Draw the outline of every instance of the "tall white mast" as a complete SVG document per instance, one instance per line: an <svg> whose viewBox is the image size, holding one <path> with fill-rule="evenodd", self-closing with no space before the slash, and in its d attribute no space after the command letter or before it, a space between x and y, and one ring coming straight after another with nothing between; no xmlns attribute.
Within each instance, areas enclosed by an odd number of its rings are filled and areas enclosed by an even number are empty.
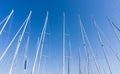
<svg viewBox="0 0 120 74"><path fill-rule="evenodd" d="M41 41L40 54L40 58L39 56L40 60L39 58L38 70L38 74L40 72L41 60L42 60L43 52L44 43L45 37L46 32L44 32L42 41ZM46 31L47 26L46 24L45 31Z"/></svg>
<svg viewBox="0 0 120 74"><path fill-rule="evenodd" d="M99 28L96 23L94 19L93 22L94 20L94 25L97 31L97 32L101 46L103 50L103 53L105 57L105 59L107 63L110 73L111 74L113 74L111 70L111 69L107 56L105 51L106 49L105 50L104 44L101 37L99 30Z"/></svg>
<svg viewBox="0 0 120 74"><path fill-rule="evenodd" d="M39 51L41 46L42 40L43 40L45 36L47 23L48 19L48 11L47 13L44 25L40 38L39 42L38 43L37 50L36 54L35 59L32 70L32 74L34 74L36 64L38 57ZM42 49L41 52L42 53ZM41 55L42 55L43 54L41 54Z"/></svg>
<svg viewBox="0 0 120 74"><path fill-rule="evenodd" d="M95 56L93 52L93 49L88 38L87 33L86 33L83 25L80 19L80 15L78 15L81 27L82 31L83 29L83 34L86 39L91 52L95 65L97 69L97 72L100 74L101 74L99 66L96 60Z"/></svg>
<svg viewBox="0 0 120 74"><path fill-rule="evenodd" d="M62 64L63 62L62 67L62 74L65 74L65 13L63 11L63 55L62 59L63 57L63 61Z"/></svg>
<svg viewBox="0 0 120 74"><path fill-rule="evenodd" d="M8 22L14 11L13 9L7 18L1 30L0 31L0 35L1 35Z"/></svg>
<svg viewBox="0 0 120 74"><path fill-rule="evenodd" d="M23 24L17 32L9 44L6 48L5 50L0 57L0 63L1 61L7 52L10 47L13 43L18 35L25 24L25 21Z"/></svg>
<svg viewBox="0 0 120 74"><path fill-rule="evenodd" d="M33 11L30 11L29 16L27 18L24 28L20 37L18 41L18 42L14 56L12 61L12 65L11 63L9 74L13 74L12 73L13 66L17 56L21 43L22 40L26 29L31 16L32 12Z"/></svg>
<svg viewBox="0 0 120 74"><path fill-rule="evenodd" d="M46 34L47 23L47 19L45 22L46 25L45 26L44 32L45 31L43 35L43 38L41 42L40 53L40 58L39 56L40 60L39 58L38 70L38 74L40 72L41 60L42 60L43 52L44 42ZM47 13L48 15L48 12Z"/></svg>
<svg viewBox="0 0 120 74"><path fill-rule="evenodd" d="M36 43L36 47L37 49L40 42L40 38L38 36L37 45ZM33 68L32 66L32 69L31 74L32 74ZM38 53L38 50L36 50L36 53ZM35 60L33 65L34 67L35 62ZM37 59L36 62L37 64ZM35 56L35 58L36 58L36 57Z"/></svg>

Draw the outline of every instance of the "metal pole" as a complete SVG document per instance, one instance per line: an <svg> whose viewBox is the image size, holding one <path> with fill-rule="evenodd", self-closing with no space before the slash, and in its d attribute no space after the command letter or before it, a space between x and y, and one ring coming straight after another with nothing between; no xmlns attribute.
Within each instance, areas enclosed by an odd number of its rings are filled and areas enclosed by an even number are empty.
<svg viewBox="0 0 120 74"><path fill-rule="evenodd" d="M25 31L27 27L27 25L30 19L30 17L32 13L32 11L30 11L29 15L26 21L25 26L20 37L18 41L17 47L13 58L12 63L10 67L10 69L9 74L12 74L12 69L16 58L21 44L21 42L23 38Z"/></svg>
<svg viewBox="0 0 120 74"><path fill-rule="evenodd" d="M63 64L62 68L63 66L62 70L62 74L65 74L65 13L63 13Z"/></svg>
<svg viewBox="0 0 120 74"><path fill-rule="evenodd" d="M0 63L1 61L5 55L12 44L15 40L21 30L25 24L25 21L23 24L17 32L9 44L6 48L2 55L0 57Z"/></svg>
<svg viewBox="0 0 120 74"><path fill-rule="evenodd" d="M41 36L40 35L40 39L38 43L37 50L34 63L33 65L32 72L30 73L34 74L36 63L37 61L40 48L42 41L44 33L45 35L46 29L48 18L48 11L47 14L44 25ZM42 54L42 49L41 52Z"/></svg>

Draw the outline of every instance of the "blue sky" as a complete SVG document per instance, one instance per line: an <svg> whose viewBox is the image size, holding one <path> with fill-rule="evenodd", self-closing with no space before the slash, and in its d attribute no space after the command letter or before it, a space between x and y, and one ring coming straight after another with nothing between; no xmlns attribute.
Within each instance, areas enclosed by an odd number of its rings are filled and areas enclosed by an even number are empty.
<svg viewBox="0 0 120 74"><path fill-rule="evenodd" d="M27 31L31 33L30 36L30 44L28 52L29 63L28 66L27 74L30 74L33 63L35 57L36 49L37 38L38 38L42 30L46 15L47 10L49 13L47 32L51 34L50 35L46 35L44 47L43 54L51 57L46 59L46 74L50 72L52 74L56 74L58 70L60 72L57 74L61 74L62 68L62 29L63 17L62 15L64 11L66 15L66 33L71 35L70 36L66 36L66 57L68 54L68 44L69 40L71 40L72 46L72 52L71 69L71 73L78 73L78 50L79 46L81 48L82 64L82 70L84 74L85 68L84 66L86 66L85 54L82 43L82 39L77 15L80 14L82 21L83 22L92 46L94 50L93 51L97 56L96 58L103 72L102 68L103 66L108 74L109 74L107 66L99 43L97 33L93 25L92 21L91 16L94 16L97 22L100 27L111 41L113 45L118 53L120 52L119 47L120 49L119 43L115 37L111 27L105 17L108 16L114 21L117 26L119 26L120 22L119 23L120 15L119 7L120 2L119 0L115 0L117 5L117 8L116 6L113 2L112 0L14 0L10 0L4 1L6 0L0 0L0 21L6 17L11 11L13 8L14 10L14 14L7 25L8 26L4 29L7 31L11 23L11 31L9 36L7 38L5 31L0 37L1 38L0 45L0 55L1 55L7 45L12 38L20 27L28 15L30 10L32 10L32 14L31 19L29 24L30 28L28 26ZM0 64L0 73L3 74L8 74L9 68L10 68L11 60L12 60L17 42L18 36L17 38L13 44ZM25 34L17 59L18 60L16 68L17 74L22 74L23 69L22 66L24 64L19 61L23 60L24 48L23 48L26 42L26 37L27 39L28 34ZM108 55L107 53L107 55L109 58L113 73L115 74L120 73L118 69L120 65L118 61L117 61L115 57L109 49L107 46ZM92 66L95 70L95 67L92 59L91 62L91 68ZM44 57L42 60L42 66L44 63ZM92 71L96 73L96 70ZM66 60L66 65L67 63L67 58ZM66 71L67 69L67 64L66 66Z"/></svg>

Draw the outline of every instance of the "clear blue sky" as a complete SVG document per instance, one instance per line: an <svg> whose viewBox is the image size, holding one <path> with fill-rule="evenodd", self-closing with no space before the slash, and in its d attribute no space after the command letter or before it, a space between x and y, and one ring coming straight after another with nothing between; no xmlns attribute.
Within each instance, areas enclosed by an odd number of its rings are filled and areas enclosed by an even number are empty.
<svg viewBox="0 0 120 74"><path fill-rule="evenodd" d="M27 74L30 74L34 59L35 58L36 48L37 39L39 36L43 27L47 10L49 13L47 32L51 35L47 35L45 39L45 43L43 53L44 55L51 56L51 58L47 58L46 67L46 74L50 73L52 74L56 74L58 70L59 73L57 74L61 74L62 68L62 27L63 19L62 13L65 12L66 16L66 33L71 35L70 36L66 36L66 57L68 54L68 40L71 40L72 46L72 51L71 70L71 74L79 73L78 72L78 50L79 46L81 48L82 62L82 70L84 74L86 64L85 57L85 53L82 44L82 39L79 24L77 15L80 14L90 41L96 55L97 60L103 72L102 68L103 66L107 72L109 70L108 69L99 43L96 31L93 25L91 20L91 16L95 16L97 22L107 36L111 41L116 49L116 51L120 52L119 47L120 49L119 43L115 37L115 36L108 22L105 17L105 16L109 16L119 27L120 21L119 22L120 17L120 14L119 7L120 1L119 0L115 0L118 7L115 6L112 0L11 0L0 0L0 21L6 17L11 11L13 9L15 10L14 14L12 18L5 29L7 32L11 22L12 24L11 31L9 37L7 38L5 33L1 36L0 37L0 55L1 55L9 41L10 41L22 24L25 19L28 15L30 10L33 12L31 18L29 25L30 25L30 28L27 28L27 31L30 31L30 43L28 55L29 59L28 69ZM15 49L18 37L14 43L7 53L7 54L4 58L0 64L0 74L8 74L8 73ZM27 34L25 34L17 59L18 60L17 65L17 74L22 74L23 66L23 64L21 60L23 60L24 49L23 48L26 40ZM108 48L108 53L107 55L109 58L113 73L115 74L120 73L118 69L120 65L118 61L117 61L115 57L109 49ZM94 64L92 59L91 61L91 65L95 65ZM44 57L42 60L42 64L44 64ZM93 67L93 69L95 69L94 66ZM96 70L92 71L96 72ZM67 59L66 62L67 64Z"/></svg>

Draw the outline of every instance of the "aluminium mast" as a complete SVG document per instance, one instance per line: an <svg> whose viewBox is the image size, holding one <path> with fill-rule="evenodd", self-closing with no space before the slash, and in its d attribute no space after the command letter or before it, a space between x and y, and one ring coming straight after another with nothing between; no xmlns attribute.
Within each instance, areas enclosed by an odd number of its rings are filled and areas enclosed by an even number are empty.
<svg viewBox="0 0 120 74"><path fill-rule="evenodd" d="M32 12L31 10L26 20L26 22L23 30L21 35L20 36L19 40L18 41L18 42L15 53L14 52L14 56L12 60L12 65L11 63L9 74L13 74L12 73L13 66L17 56L21 43L22 40L26 29L31 16Z"/></svg>

